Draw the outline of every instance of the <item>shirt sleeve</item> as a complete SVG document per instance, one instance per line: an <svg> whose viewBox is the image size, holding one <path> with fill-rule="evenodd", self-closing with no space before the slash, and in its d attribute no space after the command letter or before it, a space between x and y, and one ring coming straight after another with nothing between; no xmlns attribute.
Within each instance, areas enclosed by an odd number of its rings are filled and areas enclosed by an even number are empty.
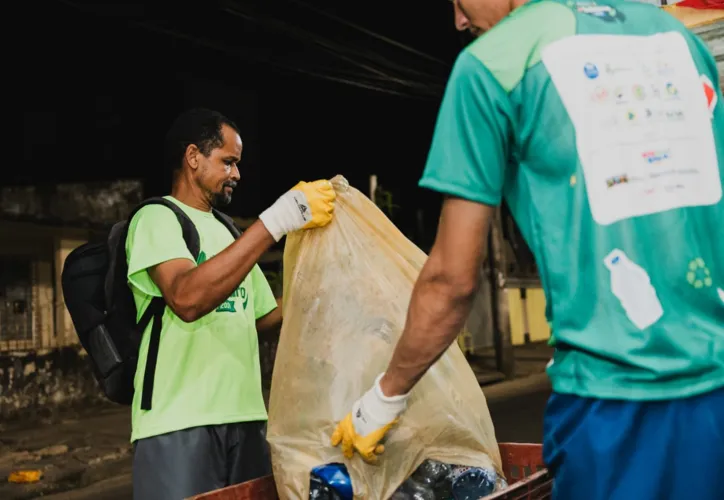
<svg viewBox="0 0 724 500"><path fill-rule="evenodd" d="M467 51L463 51L456 61L448 83L438 116L432 143L425 169L419 185L441 193L493 206L501 202L506 167L508 160L512 113L508 95L500 84L479 59Z"/></svg>
<svg viewBox="0 0 724 500"><path fill-rule="evenodd" d="M148 269L166 261L177 259L187 259L195 262L183 238L182 229L175 214L168 208L161 205L149 205L140 209L130 222L126 244L128 267L128 281L139 290L149 296L162 296L161 292L148 273Z"/></svg>
<svg viewBox="0 0 724 500"><path fill-rule="evenodd" d="M277 306L276 298L266 278L258 265L252 267L251 278L255 319L258 319L272 312Z"/></svg>

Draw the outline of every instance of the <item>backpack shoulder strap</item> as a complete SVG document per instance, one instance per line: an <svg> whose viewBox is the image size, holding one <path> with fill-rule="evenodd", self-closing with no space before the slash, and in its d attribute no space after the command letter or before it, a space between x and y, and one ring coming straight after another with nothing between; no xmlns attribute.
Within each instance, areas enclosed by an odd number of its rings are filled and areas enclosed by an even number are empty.
<svg viewBox="0 0 724 500"><path fill-rule="evenodd" d="M216 219L224 225L231 233L236 240L242 233L231 217L221 212L214 208L212 208L212 212Z"/></svg>
<svg viewBox="0 0 724 500"><path fill-rule="evenodd" d="M162 197L153 197L145 200L138 205L128 217L128 224L140 209L146 206L155 204L164 206L170 209L176 216L181 227L184 240L192 256L196 259L200 252L200 240L198 232L195 226L191 220L181 208L173 202Z"/></svg>
<svg viewBox="0 0 724 500"><path fill-rule="evenodd" d="M153 321L150 336L141 397L141 410L151 410L157 360L160 342L160 336L162 328L162 319L166 304L162 297L154 297L148 306L137 325L139 333L144 332L149 322ZM200 251L200 239L197 229L191 220L180 207L171 201L161 197L154 197L145 200L136 207L128 217L126 226L129 226L132 219L141 208L154 204L163 205L172 211L176 216L181 227L184 240L194 259L198 258Z"/></svg>
<svg viewBox="0 0 724 500"><path fill-rule="evenodd" d="M149 321L153 321L150 335L141 396L141 409L148 411L152 409L152 400L155 378L155 372L159 349L163 315L166 305L163 297L154 297L144 313L139 324L140 332L144 331ZM144 326L140 326L142 322Z"/></svg>

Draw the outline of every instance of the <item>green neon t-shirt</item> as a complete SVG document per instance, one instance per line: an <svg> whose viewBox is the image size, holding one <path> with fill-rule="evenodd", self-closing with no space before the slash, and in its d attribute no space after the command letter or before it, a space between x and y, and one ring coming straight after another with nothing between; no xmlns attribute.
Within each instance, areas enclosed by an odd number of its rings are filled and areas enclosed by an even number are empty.
<svg viewBox="0 0 724 500"><path fill-rule="evenodd" d="M185 323L167 307L164 313L154 384L152 410L145 411L140 408L143 382L151 325L145 331L140 348L138 366L134 382L136 390L132 406L132 441L191 427L268 419L262 395L260 365L256 321L277 307L276 300L260 268L256 265L231 296L214 311L192 323ZM160 291L147 272L149 268L172 259L193 259L182 237L181 227L172 211L160 205L149 205L138 212L131 222L126 243L128 259L128 280L133 292L139 319L153 297L161 296ZM189 207L170 197L166 197L181 208L194 223L200 238L200 252L197 264L211 258L233 243L233 236L212 214Z"/></svg>

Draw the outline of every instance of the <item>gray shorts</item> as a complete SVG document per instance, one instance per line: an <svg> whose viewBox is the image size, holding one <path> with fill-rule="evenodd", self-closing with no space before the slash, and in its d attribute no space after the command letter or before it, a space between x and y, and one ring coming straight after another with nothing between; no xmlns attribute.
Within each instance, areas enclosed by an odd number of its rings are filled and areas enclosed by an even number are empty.
<svg viewBox="0 0 724 500"><path fill-rule="evenodd" d="M188 497L271 474L271 465L269 449L266 439L266 421L259 421L191 428L135 441L134 447L133 468L133 494L135 500L181 500Z"/></svg>

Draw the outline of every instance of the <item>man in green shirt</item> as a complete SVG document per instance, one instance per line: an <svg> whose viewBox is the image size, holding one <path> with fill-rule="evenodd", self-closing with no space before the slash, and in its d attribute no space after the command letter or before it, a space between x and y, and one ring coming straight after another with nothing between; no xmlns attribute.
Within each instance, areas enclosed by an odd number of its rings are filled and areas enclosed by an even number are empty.
<svg viewBox="0 0 724 500"><path fill-rule="evenodd" d="M160 204L143 207L131 220L127 239L128 277L140 318L153 298L163 296L166 303L155 371L151 410L141 408L141 391L148 354L151 324L143 336L134 384L136 389L132 409L133 472L134 499L177 500L270 473L270 458L265 436L267 415L262 394L257 332L282 321L275 298L257 262L264 252L289 231L324 226L332 219L335 194L328 180L298 184L265 211L237 240L210 210L228 204L240 176L237 165L241 158L242 144L237 127L220 113L198 108L180 115L167 135L167 156L170 167L178 170L171 195L166 198L180 207L195 225L200 237L200 254L195 260L187 248L175 213Z"/></svg>
<svg viewBox="0 0 724 500"><path fill-rule="evenodd" d="M332 440L349 458L356 451L371 463L382 450L379 443L404 411L410 390L455 339L468 315L476 288L491 217L503 196L535 256L546 295L555 353L548 371L554 390L545 415L544 456L554 476L554 498L578 500L693 498L708 500L722 499L724 452L724 203L721 196L724 171L724 109L715 62L704 44L673 17L653 6L623 1L507 0L455 0L457 26L483 33L458 56L445 93L421 185L446 195L436 241L414 288L404 329L388 367L335 430Z"/></svg>

